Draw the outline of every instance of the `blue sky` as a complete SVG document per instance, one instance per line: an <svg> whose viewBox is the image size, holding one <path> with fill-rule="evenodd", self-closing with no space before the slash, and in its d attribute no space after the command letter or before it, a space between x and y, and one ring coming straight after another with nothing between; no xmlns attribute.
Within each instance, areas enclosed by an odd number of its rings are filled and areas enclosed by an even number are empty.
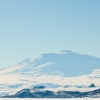
<svg viewBox="0 0 100 100"><path fill-rule="evenodd" d="M8 67L28 58L37 56L43 53L53 52L57 52L66 49L70 49L73 51L84 54L88 54L94 56L100 57L100 0L0 0L0 68Z"/></svg>

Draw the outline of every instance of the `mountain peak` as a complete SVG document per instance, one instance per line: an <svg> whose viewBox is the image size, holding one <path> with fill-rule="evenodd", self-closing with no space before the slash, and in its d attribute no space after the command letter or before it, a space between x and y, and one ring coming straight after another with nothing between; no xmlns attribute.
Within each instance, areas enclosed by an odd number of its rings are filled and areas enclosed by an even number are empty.
<svg viewBox="0 0 100 100"><path fill-rule="evenodd" d="M67 53L73 52L69 49L65 49L67 50L63 50L60 52L69 52Z"/></svg>

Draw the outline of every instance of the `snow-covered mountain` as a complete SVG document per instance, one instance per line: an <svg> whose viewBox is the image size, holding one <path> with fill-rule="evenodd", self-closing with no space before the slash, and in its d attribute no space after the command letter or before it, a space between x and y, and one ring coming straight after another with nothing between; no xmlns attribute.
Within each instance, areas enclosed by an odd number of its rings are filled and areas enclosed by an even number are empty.
<svg viewBox="0 0 100 100"><path fill-rule="evenodd" d="M0 70L0 92L1 95L18 91L25 88L31 88L34 86L39 85L43 85L50 89L53 88L60 89L71 89L75 90L75 89L83 91L93 90L100 87L100 58L83 54L79 54L71 51L72 50L63 50L63 51L55 53L46 53L34 58L27 59L13 66ZM87 87L91 84L93 83L97 86L94 88L89 88ZM64 88L65 85L68 88ZM81 87L82 89L78 88Z"/></svg>

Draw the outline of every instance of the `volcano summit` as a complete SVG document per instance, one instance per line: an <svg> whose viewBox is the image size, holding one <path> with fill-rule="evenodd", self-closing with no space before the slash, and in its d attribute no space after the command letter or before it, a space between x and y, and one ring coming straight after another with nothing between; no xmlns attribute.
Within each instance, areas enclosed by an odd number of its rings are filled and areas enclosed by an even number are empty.
<svg viewBox="0 0 100 100"><path fill-rule="evenodd" d="M93 83L98 87L96 87L97 89L100 85L98 82L100 78L100 58L88 55L76 53L70 50L63 50L63 51L55 53L49 53L41 54L40 56L28 59L25 60L13 66L0 70L0 80L1 78L0 85L0 89L1 87L0 94L3 95L4 95L8 93L12 93L20 90L26 88L32 88L33 86L40 85L44 85L48 88L58 88L62 89L63 87L65 90L64 86L72 87L76 87L78 89L77 87L84 86L82 87L87 87L91 84ZM86 90L87 90L87 88L83 89ZM68 87L67 89L69 89Z"/></svg>

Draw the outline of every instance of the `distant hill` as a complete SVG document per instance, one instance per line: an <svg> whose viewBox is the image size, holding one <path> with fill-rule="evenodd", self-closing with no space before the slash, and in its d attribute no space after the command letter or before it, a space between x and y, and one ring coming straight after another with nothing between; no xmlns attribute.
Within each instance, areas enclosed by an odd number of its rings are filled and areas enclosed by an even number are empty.
<svg viewBox="0 0 100 100"><path fill-rule="evenodd" d="M94 98L100 98L100 89L94 90L95 91L85 92L71 91L62 91L64 90L60 91L62 90L55 92L47 90L45 90L45 91L40 89L40 90L37 91L33 89L24 89L20 91L13 95L9 95L2 97L5 98L83 98L87 97Z"/></svg>

